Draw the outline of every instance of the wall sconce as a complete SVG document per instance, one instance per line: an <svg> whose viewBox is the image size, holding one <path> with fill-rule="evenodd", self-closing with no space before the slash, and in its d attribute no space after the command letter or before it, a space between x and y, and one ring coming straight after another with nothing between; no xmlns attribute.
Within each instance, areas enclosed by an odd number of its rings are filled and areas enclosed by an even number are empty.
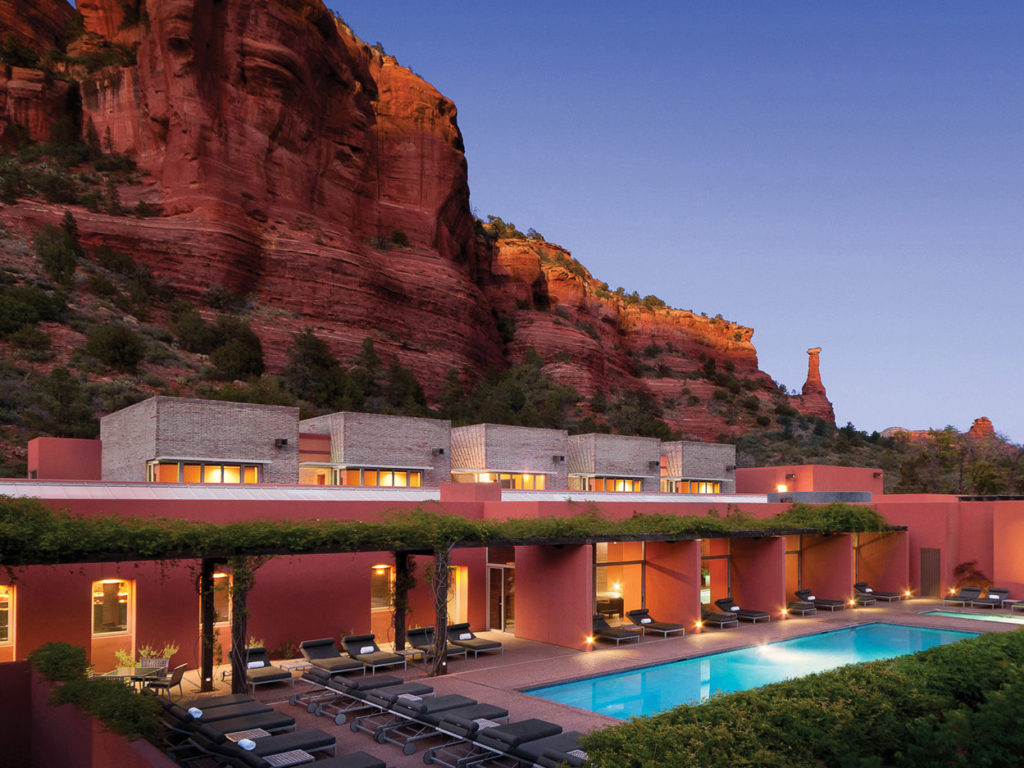
<svg viewBox="0 0 1024 768"><path fill-rule="evenodd" d="M288 445L288 438L276 438L274 441L274 446L277 448L282 448Z"/></svg>
<svg viewBox="0 0 1024 768"><path fill-rule="evenodd" d="M776 487L776 491L779 493L786 493L788 490L788 486L785 484L778 484Z"/></svg>
<svg viewBox="0 0 1024 768"><path fill-rule="evenodd" d="M433 456L443 456L445 453L445 449L443 448L434 448L431 452Z"/></svg>
<svg viewBox="0 0 1024 768"><path fill-rule="evenodd" d="M876 478L880 478L883 476L883 472L879 471L877 471L873 473L873 477Z"/></svg>
<svg viewBox="0 0 1024 768"><path fill-rule="evenodd" d="M736 466L734 465L726 465L725 467L725 471L728 472L732 472L736 470Z"/></svg>
<svg viewBox="0 0 1024 768"><path fill-rule="evenodd" d="M552 459L553 463L561 463L565 461L565 455L559 454L553 454Z"/></svg>
<svg viewBox="0 0 1024 768"><path fill-rule="evenodd" d="M796 475L795 473L787 473L785 476L786 479L795 479Z"/></svg>

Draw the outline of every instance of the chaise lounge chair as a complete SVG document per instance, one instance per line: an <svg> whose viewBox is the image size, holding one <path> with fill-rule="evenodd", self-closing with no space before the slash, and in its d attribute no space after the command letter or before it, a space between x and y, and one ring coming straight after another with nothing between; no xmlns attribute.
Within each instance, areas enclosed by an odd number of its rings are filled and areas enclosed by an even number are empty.
<svg viewBox="0 0 1024 768"><path fill-rule="evenodd" d="M628 611L626 615L636 626L640 627L641 632L641 636L645 636L648 631L661 633L665 637L674 633L685 634L685 626L680 624L655 621L649 614L649 609L643 608Z"/></svg>
<svg viewBox="0 0 1024 768"><path fill-rule="evenodd" d="M867 582L858 582L853 585L855 593L855 598L861 596L870 597L879 600L884 600L888 602L895 600L901 600L903 596L899 593L886 591L875 590L868 586Z"/></svg>
<svg viewBox="0 0 1024 768"><path fill-rule="evenodd" d="M228 739L226 735L207 726L199 726L188 741L202 754L229 758L238 764L248 766L271 765L275 764L288 765L295 763L276 763L267 760L268 757L298 750L309 753L329 750L333 755L336 751L336 737L319 730L308 730L262 737L252 740L252 748L248 750ZM262 758L264 763L257 762L253 757Z"/></svg>
<svg viewBox="0 0 1024 768"><path fill-rule="evenodd" d="M1003 601L1009 599L1009 594L1010 590L1005 588L997 588L993 587L988 589L986 597L973 600L970 603L972 607L995 608L1002 608Z"/></svg>
<svg viewBox="0 0 1024 768"><path fill-rule="evenodd" d="M365 669L363 664L349 657L343 656L336 649L333 638L322 638L300 642L300 651L305 659L309 661L314 667L326 671L332 676Z"/></svg>
<svg viewBox="0 0 1024 768"><path fill-rule="evenodd" d="M388 708L393 701L402 695L410 695L424 698L434 695L433 687L425 684L414 682L405 683L399 678L387 675L350 680L340 679L329 681L326 691L333 695L321 697L306 709L320 716L331 716L337 725L343 724L352 714L369 710Z"/></svg>
<svg viewBox="0 0 1024 768"><path fill-rule="evenodd" d="M256 685L260 685L288 681L294 688L294 679L290 671L272 665L264 646L255 646L247 649L246 654L246 679L254 695Z"/></svg>
<svg viewBox="0 0 1024 768"><path fill-rule="evenodd" d="M501 642L478 637L470 630L468 622L449 625L447 629L449 642L473 652L475 659L480 652L500 651L503 656L503 646Z"/></svg>
<svg viewBox="0 0 1024 768"><path fill-rule="evenodd" d="M406 635L409 646L424 653L424 662L433 655L434 647L435 631L434 627L423 627L408 630ZM456 656L467 656L467 649L454 644L446 641L445 655L447 659Z"/></svg>
<svg viewBox="0 0 1024 768"><path fill-rule="evenodd" d="M634 640L639 642L641 638L641 633L636 632L629 630L610 626L603 614L593 614L592 632L594 637L606 640L613 641L618 645L623 641Z"/></svg>
<svg viewBox="0 0 1024 768"><path fill-rule="evenodd" d="M801 589L794 593L798 601L809 602L813 604L816 608L825 609L831 611L840 610L844 610L847 606L846 602L841 600L827 599L817 598L810 589Z"/></svg>
<svg viewBox="0 0 1024 768"><path fill-rule="evenodd" d="M241 714L236 711L232 717L220 717L217 712L225 707L211 708L208 712L196 709L191 710L200 714L196 716L176 705L166 708L161 719L168 728L180 734L190 734L202 726L221 733L231 733L237 731L258 728L271 732L279 732L295 730L296 726L294 718L267 707L268 711L251 712L247 714Z"/></svg>
<svg viewBox="0 0 1024 768"><path fill-rule="evenodd" d="M731 597L715 600L715 604L725 613L730 613L740 620L755 623L758 621L771 621L771 616L768 612L751 609L742 609L740 606L736 605Z"/></svg>
<svg viewBox="0 0 1024 768"><path fill-rule="evenodd" d="M950 595L943 599L943 603L957 605L966 606L973 601L981 597L981 588L973 586L963 586L955 593Z"/></svg>
<svg viewBox="0 0 1024 768"><path fill-rule="evenodd" d="M364 665L364 675L367 668L374 674L377 668L401 665L405 670L406 666L406 657L395 653L389 653L381 650L375 641L373 633L347 636L343 638L343 645L351 657Z"/></svg>
<svg viewBox="0 0 1024 768"><path fill-rule="evenodd" d="M815 602L806 600L795 600L787 603L787 614L803 616L815 615L816 611Z"/></svg>
<svg viewBox="0 0 1024 768"><path fill-rule="evenodd" d="M734 627L738 626L738 618L732 613L714 611L708 606L702 605L701 618L702 626L715 626L720 629L725 628L730 626Z"/></svg>
<svg viewBox="0 0 1024 768"><path fill-rule="evenodd" d="M552 740L563 732L560 726L541 720L533 719L502 725L486 722L482 725L455 717L443 719L438 728L439 733L452 736L453 740L427 751L422 759L428 764L435 763L453 768L485 764L531 766L536 765L553 768L567 762L571 765L580 765L573 761L577 755L564 759L560 750L578 746L578 736L556 742ZM548 758L543 757L550 751L552 756ZM536 759L539 752L541 759Z"/></svg>

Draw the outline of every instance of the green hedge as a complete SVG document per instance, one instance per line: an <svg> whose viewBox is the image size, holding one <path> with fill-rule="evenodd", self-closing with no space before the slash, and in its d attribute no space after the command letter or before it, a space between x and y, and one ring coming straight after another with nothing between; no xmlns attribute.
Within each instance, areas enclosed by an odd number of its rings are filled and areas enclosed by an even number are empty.
<svg viewBox="0 0 1024 768"><path fill-rule="evenodd" d="M161 706L154 697L141 695L121 681L108 679L86 679L87 668L86 653L82 647L60 642L51 642L40 646L29 653L28 658L33 667L46 679L60 684L53 688L50 703L54 705L74 703L85 713L100 720L107 729L133 740L139 738L154 738L160 730L159 714Z"/></svg>
<svg viewBox="0 0 1024 768"><path fill-rule="evenodd" d="M826 766L877 768L884 766L1003 766L1024 764L1024 649L1024 630L1010 633L991 634L895 659L854 665L745 692L716 696L704 704L679 707L655 716L635 718L626 723L596 732L583 739L592 766L607 768L657 768L741 766L773 767Z"/></svg>

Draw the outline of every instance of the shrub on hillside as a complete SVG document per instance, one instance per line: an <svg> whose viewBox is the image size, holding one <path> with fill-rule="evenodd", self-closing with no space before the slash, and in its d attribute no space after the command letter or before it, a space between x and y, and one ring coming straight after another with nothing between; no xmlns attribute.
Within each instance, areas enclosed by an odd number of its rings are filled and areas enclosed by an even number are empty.
<svg viewBox="0 0 1024 768"><path fill-rule="evenodd" d="M127 327L112 325L96 326L86 334L85 352L110 367L133 373L145 355L145 346L137 334Z"/></svg>
<svg viewBox="0 0 1024 768"><path fill-rule="evenodd" d="M242 379L261 376L264 369L262 345L258 336L252 330L248 323L237 318L221 317L218 321L216 330L224 342L211 352L210 360L213 365L212 377L222 380Z"/></svg>
<svg viewBox="0 0 1024 768"><path fill-rule="evenodd" d="M35 233L32 240L32 247L44 270L57 283L69 287L73 284L78 255L78 249L77 240L64 229L47 224Z"/></svg>

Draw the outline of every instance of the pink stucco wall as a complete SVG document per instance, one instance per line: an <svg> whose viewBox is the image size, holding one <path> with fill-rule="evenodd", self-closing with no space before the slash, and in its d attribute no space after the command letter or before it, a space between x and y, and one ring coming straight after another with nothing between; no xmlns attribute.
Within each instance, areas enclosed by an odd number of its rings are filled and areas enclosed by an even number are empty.
<svg viewBox="0 0 1024 768"><path fill-rule="evenodd" d="M994 535L993 552L993 577L996 586L1011 589L1010 596L1015 599L1024 599L1024 501L1005 501L992 504L992 515Z"/></svg>
<svg viewBox="0 0 1024 768"><path fill-rule="evenodd" d="M841 600L847 601L852 597L853 571L853 559L852 536L848 534L834 534L832 535L803 535L802 541L801 585L803 589L810 589L818 599Z"/></svg>
<svg viewBox="0 0 1024 768"><path fill-rule="evenodd" d="M553 547L546 546L516 547L515 599L516 603L516 636L582 650L587 648L586 637L592 634L593 566L593 548L588 545Z"/></svg>
<svg viewBox="0 0 1024 768"><path fill-rule="evenodd" d="M770 537L759 539L732 539L732 595L734 602L742 608L767 611L775 618L781 618L786 603L785 541L782 537Z"/></svg>
<svg viewBox="0 0 1024 768"><path fill-rule="evenodd" d="M760 494L776 492L779 485L785 485L788 492L835 491L863 491L872 492L874 499L883 494L883 478L881 469L857 467L841 467L825 465L791 465L751 468L740 468L736 470L736 493Z"/></svg>
<svg viewBox="0 0 1024 768"><path fill-rule="evenodd" d="M102 476L102 457L101 442L97 440L65 438L40 437L29 441L27 462L28 476L40 480L100 480Z"/></svg>
<svg viewBox="0 0 1024 768"><path fill-rule="evenodd" d="M859 533L857 581L864 581L875 590L901 593L910 588L909 549L910 536L905 532L891 533Z"/></svg>
<svg viewBox="0 0 1024 768"><path fill-rule="evenodd" d="M693 630L700 617L699 604L700 578L700 543L695 541L675 542L649 542L646 549L647 564L646 571L646 606L654 618L659 621L684 624L688 632Z"/></svg>

